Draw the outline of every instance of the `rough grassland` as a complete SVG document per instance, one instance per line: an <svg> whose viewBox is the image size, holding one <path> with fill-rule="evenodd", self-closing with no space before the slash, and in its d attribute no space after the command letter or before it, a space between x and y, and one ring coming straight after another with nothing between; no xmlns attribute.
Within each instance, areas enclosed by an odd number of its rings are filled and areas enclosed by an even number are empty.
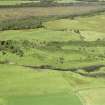
<svg viewBox="0 0 105 105"><path fill-rule="evenodd" d="M101 10L105 7L103 6L76 6L78 7L74 6L69 6L71 7L34 7L18 8L4 8L0 9L0 20L11 19L23 18L33 16L60 16L65 15L63 16L67 15L65 16L72 15L81 14L85 13L89 13L91 10L91 12L94 11Z"/></svg>
<svg viewBox="0 0 105 105"><path fill-rule="evenodd" d="M100 105L105 105L105 100L104 102L105 94L105 38L104 34L105 30L104 24L105 22L104 13L98 16L82 17L75 18L74 20L68 19L62 19L54 21L51 21L43 23L44 27L43 28L27 30L19 30L1 31L0 34L0 105L41 105Z"/></svg>

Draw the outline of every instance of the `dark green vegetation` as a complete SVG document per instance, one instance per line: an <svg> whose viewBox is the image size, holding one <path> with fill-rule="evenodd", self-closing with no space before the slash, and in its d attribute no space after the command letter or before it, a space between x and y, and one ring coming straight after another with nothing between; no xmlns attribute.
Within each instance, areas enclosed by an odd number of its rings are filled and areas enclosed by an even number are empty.
<svg viewBox="0 0 105 105"><path fill-rule="evenodd" d="M43 27L42 23L51 20L66 18L70 18L73 19L75 17L80 16L91 15L96 13L97 14L101 12L105 11L105 4L104 2L88 3L88 4L80 2L79 5L77 2L73 4L71 3L58 3L51 0L46 0L46 1L41 0L41 2L31 1L27 1L27 0L25 1L4 1L5 2L8 4L14 2L16 2L16 4L17 5L5 5L0 5L0 29L1 31L15 29L13 30L20 29L30 29L39 28ZM18 5L18 2L24 2L23 5ZM55 3L56 5L56 6L54 5L50 6L50 3ZM47 7L45 6L44 5L45 2L45 5L49 5ZM3 1L2 0L1 3L2 4ZM31 4L29 3L32 2ZM39 6L38 4L39 2Z"/></svg>
<svg viewBox="0 0 105 105"><path fill-rule="evenodd" d="M51 7L46 8L45 6L45 8L41 7L31 8L27 7L25 8L21 8L17 9L19 8L12 9L14 8L6 9L1 9L0 12L1 13L0 18L0 29L1 31L5 30L18 29L30 29L39 28L43 27L42 23L47 21L59 19L65 18L69 18L73 19L74 17L81 16L92 15L94 13L98 14L99 13L105 11L105 7L103 6L98 6L100 7L94 6L90 6L86 7L82 6L79 6L75 8L75 6L70 6L72 7L53 7L49 8ZM20 10L21 12L21 13L19 12ZM38 12L39 11L41 12Z"/></svg>
<svg viewBox="0 0 105 105"><path fill-rule="evenodd" d="M19 4L13 4L8 7L8 4L5 8L1 6L0 11L0 73L0 105L105 105L105 44L105 26L104 28L105 20L105 11L104 2L94 2L87 4L82 3L78 4L76 0L66 1L67 0L57 1L61 3L59 7L51 6L54 2L46 0L46 2L42 0L41 2L46 4L42 7L29 7L30 1L27 2L29 3L23 4L27 7L22 6ZM77 3L74 6L71 2ZM24 2L22 1L13 1L16 2ZM12 4L12 1L7 1ZM45 7L47 5L50 7ZM66 3L66 5L63 4Z"/></svg>

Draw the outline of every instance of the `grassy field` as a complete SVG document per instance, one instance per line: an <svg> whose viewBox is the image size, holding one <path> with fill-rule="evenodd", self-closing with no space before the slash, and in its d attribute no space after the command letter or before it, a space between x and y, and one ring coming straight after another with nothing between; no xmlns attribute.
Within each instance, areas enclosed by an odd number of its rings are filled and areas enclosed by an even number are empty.
<svg viewBox="0 0 105 105"><path fill-rule="evenodd" d="M79 93L83 98L84 96L84 100L86 100L85 103L86 101L86 105L97 105L102 104L100 105L105 105L104 94L105 96L104 92L105 94L105 88L101 87L100 88L96 88L83 91L80 91ZM100 95L101 93L101 97Z"/></svg>
<svg viewBox="0 0 105 105"><path fill-rule="evenodd" d="M0 5L18 5L24 3L30 3L34 2L35 3L40 1L36 0L32 1L30 0L0 0ZM55 0L56 2L61 3L68 3L77 2L81 2L77 0ZM53 1L54 0L52 0L52 1Z"/></svg>
<svg viewBox="0 0 105 105"><path fill-rule="evenodd" d="M74 20L68 19L63 19L52 21L47 22L43 25L48 29L50 29L55 30L53 29L58 30L64 30L62 29L67 30L78 30L82 32L83 31L92 31L96 32L94 31L99 32L103 32L103 34L105 29L104 28L105 16L104 18L105 14L105 13L101 13L101 14L88 17L88 16L83 17L79 17L72 19ZM84 37L85 37L85 36L83 33ZM98 21L99 20L101 21Z"/></svg>
<svg viewBox="0 0 105 105"><path fill-rule="evenodd" d="M42 27L33 29L27 29L0 31L0 105L105 105L105 55L105 26L104 28L105 20L105 13L103 13L86 16L80 16L72 18L67 17L67 18L48 19L47 21L42 21ZM53 16L57 15L58 16L78 14L78 12L85 13L92 10L100 9L102 7L91 6L83 7L76 7L72 6L70 7L39 7L33 8L35 7L17 8L4 8L0 9L0 20L13 19L28 17L33 16Z"/></svg>
<svg viewBox="0 0 105 105"><path fill-rule="evenodd" d="M14 105L16 102L16 105L29 105L27 104L36 105L34 104L41 105L62 105L66 102L67 105L71 104L74 105L82 105L78 97L74 94L72 90L68 90L71 88L69 85L62 76L62 73L55 71L48 71L50 70L42 71L36 71L38 70L32 71L31 69L27 69L23 67L15 66L4 65L0 65L1 68L2 66L2 71L0 68L0 76L1 74L0 81L1 79L0 86L0 96L1 96L0 100L0 104L3 105ZM8 68L9 66L9 70ZM8 80L7 78L8 76Z"/></svg>
<svg viewBox="0 0 105 105"><path fill-rule="evenodd" d="M1 104L11 105L15 103L19 104L19 105L23 104L27 105L28 103L34 105L34 103L37 103L37 105L49 104L53 105L62 105L66 102L64 101L67 100L66 103L68 105L71 103L74 105L84 104L84 99L87 101L91 101L91 103L89 104L85 103L86 105L90 105L95 102L96 98L93 100L85 98L85 92L82 96L82 90L87 89L86 92L88 89L93 89L97 87L103 87L105 86L104 82L105 82L103 77L94 78L95 73L104 73L105 69L100 69L93 72L92 70L89 74L86 70L79 70L73 73L74 72L62 71L53 71L53 68L49 69L42 69L38 68L36 69L29 67L24 67L27 66L32 66L49 65L53 67L64 68L71 68L78 67L76 68L92 65L100 64L104 64L104 48L105 50L104 44L96 41L97 42L82 42L79 34L71 32L66 32L50 30L40 29L36 29L34 30L28 30L12 31L14 30L9 31L5 31L0 33L0 37L1 41L5 40L6 41L11 40L13 41L10 46L10 47L3 46L5 48L1 51L0 56L0 62L5 63L0 65L0 76L0 88ZM16 48L20 49L23 53L22 57L21 55L20 57L20 52L15 52L11 50L11 45L15 48ZM83 76L79 75L78 73L88 74L89 75L93 75L93 77ZM104 97L102 95L99 100L99 104L100 103L102 98ZM31 45L33 41L34 46L30 45L30 43ZM25 43L24 42L23 44L24 40L26 40ZM97 93L95 94L101 94L99 93L101 92ZM43 101L38 101L41 100ZM61 100L63 101L58 101Z"/></svg>
<svg viewBox="0 0 105 105"><path fill-rule="evenodd" d="M32 1L28 1L16 0L6 0L2 1L0 0L0 5L18 5L22 3L30 3Z"/></svg>
<svg viewBox="0 0 105 105"><path fill-rule="evenodd" d="M90 105L91 105L92 102L95 105L102 103L104 104L104 98L102 102L102 98L104 97L104 92L102 93L103 95L102 95L98 98L99 95L98 94L100 94L104 88L103 89L98 91L97 88L93 91L88 90L88 89L84 91L84 88L92 88L105 86L104 84L105 80L103 79L86 78L71 72L67 72L53 71L47 70L43 71L38 70L38 69L33 71L33 70L28 68L12 65L0 65L0 67L3 69L0 69L0 81L1 79L0 86L0 104L3 105L15 105L13 104L20 105L29 105L27 104L36 105L34 104L41 105L64 105L65 103L68 105L70 104L75 105L85 105L83 104ZM93 92L94 96L93 100L87 98L90 97L86 94L91 95L89 94ZM88 102L84 103L83 102L82 97L83 98ZM81 96L82 98L78 98ZM97 103L95 104L95 102L99 102ZM88 104L86 103L91 102ZM100 80L101 82L101 83L99 82ZM76 90L76 95L75 93ZM92 94L91 97L93 96ZM83 88L83 92L82 90Z"/></svg>
<svg viewBox="0 0 105 105"><path fill-rule="evenodd" d="M65 32L59 31L48 30L41 28L37 29L25 30L19 30L15 31L15 30L6 31L2 31L0 35L0 40L30 40L28 41L36 40L49 42L54 41L60 41L58 42L62 41L60 42L65 41L74 40L78 40L79 42L80 38L79 36L76 32L74 37L74 33L73 32L69 32L63 31Z"/></svg>
<svg viewBox="0 0 105 105"><path fill-rule="evenodd" d="M8 51L7 52L6 54L3 54L3 50L0 54L0 57L1 61L6 61L13 62L20 65L20 64L23 65L51 65L55 67L60 67L67 68L83 66L87 65L91 65L91 63L96 64L103 64L104 62L104 46L103 44L104 42L101 43L96 41L97 42L89 42L85 43L80 41L82 40L80 35L76 33L68 31L57 31L42 29L35 29L31 30L24 30L16 31L10 30L12 31L7 31L1 32L0 39L3 40L7 41L10 40L14 40L14 42L12 42L17 44L15 46L10 43L10 47L6 47L6 45L1 45L2 48L3 46L4 51ZM19 52L11 53L15 51L19 50ZM20 57L21 53L23 54L23 57ZM27 44L27 47L23 45ZM13 49L10 48L13 46ZM16 49L17 47L17 50ZM36 49L33 49L34 48Z"/></svg>
<svg viewBox="0 0 105 105"><path fill-rule="evenodd" d="M57 0L57 2L62 3L68 3L75 2L79 2L76 0Z"/></svg>
<svg viewBox="0 0 105 105"><path fill-rule="evenodd" d="M30 3L34 2L35 3L39 1L37 1L33 0L35 1L25 0L0 0L0 5L18 5L24 3ZM67 3L76 2L76 0L57 0L58 3Z"/></svg>

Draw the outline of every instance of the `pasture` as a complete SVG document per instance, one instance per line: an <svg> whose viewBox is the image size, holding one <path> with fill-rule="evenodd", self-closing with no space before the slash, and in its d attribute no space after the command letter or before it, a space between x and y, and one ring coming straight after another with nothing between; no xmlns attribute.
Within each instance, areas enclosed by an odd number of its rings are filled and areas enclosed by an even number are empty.
<svg viewBox="0 0 105 105"><path fill-rule="evenodd" d="M33 70L22 67L16 66L4 65L0 65L1 68L2 66L2 71L0 68L0 81L1 79L0 86L0 104L10 105L14 105L16 102L16 105L29 105L27 104L36 105L34 104L41 105L62 105L66 102L67 105L71 104L76 105L82 105L78 97L74 94L72 90L69 89L71 88L69 85L62 76L62 73L55 71L48 71L50 70L42 71L33 71ZM9 66L9 70L8 68ZM8 80L7 78L8 76Z"/></svg>
<svg viewBox="0 0 105 105"><path fill-rule="evenodd" d="M1 25L5 29L0 31L0 105L105 105L105 100L104 102L105 94L105 34L104 36L105 30L104 26L105 22L105 13L101 11L103 13L95 13L91 15L81 16L79 15L85 13L97 11L104 10L104 6L93 6L71 6L65 7L67 6L61 7L32 7L4 8L0 8L0 22L2 21ZM29 27L28 25L38 24L36 23L32 23L37 21L41 19L41 27ZM20 24L24 25L25 29L20 27ZM63 0L62 2L72 2L72 0L70 1ZM22 1L13 1L14 3L19 2L24 2ZM9 1L5 3L13 3ZM77 16L70 17L75 14ZM15 25L15 30L12 29ZM31 24L24 24L27 22ZM17 23L19 28L16 27ZM21 21L17 20L21 18ZM30 18L32 18L31 23Z"/></svg>
<svg viewBox="0 0 105 105"><path fill-rule="evenodd" d="M96 32L97 35L97 32L103 32L104 34L105 26L104 28L105 17L105 13L103 12L103 13L98 14L100 15L95 15L88 17L89 16L80 17L82 16L78 17L77 17L71 20L72 19L62 19L50 21L44 23L44 25L47 29L58 30L79 30L82 34L82 31L92 31ZM85 37L85 36L83 33L84 37Z"/></svg>
<svg viewBox="0 0 105 105"><path fill-rule="evenodd" d="M0 6L5 5L18 5L22 3L28 3L32 1L28 1L24 0L26 1L18 0L2 0L4 1L1 0L0 2Z"/></svg>

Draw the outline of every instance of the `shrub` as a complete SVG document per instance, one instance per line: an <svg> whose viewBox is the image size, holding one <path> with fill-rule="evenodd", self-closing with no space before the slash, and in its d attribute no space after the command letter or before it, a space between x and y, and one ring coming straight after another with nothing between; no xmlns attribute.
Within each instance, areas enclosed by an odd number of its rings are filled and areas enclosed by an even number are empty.
<svg viewBox="0 0 105 105"><path fill-rule="evenodd" d="M1 31L5 30L9 30L14 29L14 30L21 29L27 29L38 28L42 27L42 24L40 20L31 18L28 18L24 19L19 19L9 20L1 21L0 24L0 29Z"/></svg>

